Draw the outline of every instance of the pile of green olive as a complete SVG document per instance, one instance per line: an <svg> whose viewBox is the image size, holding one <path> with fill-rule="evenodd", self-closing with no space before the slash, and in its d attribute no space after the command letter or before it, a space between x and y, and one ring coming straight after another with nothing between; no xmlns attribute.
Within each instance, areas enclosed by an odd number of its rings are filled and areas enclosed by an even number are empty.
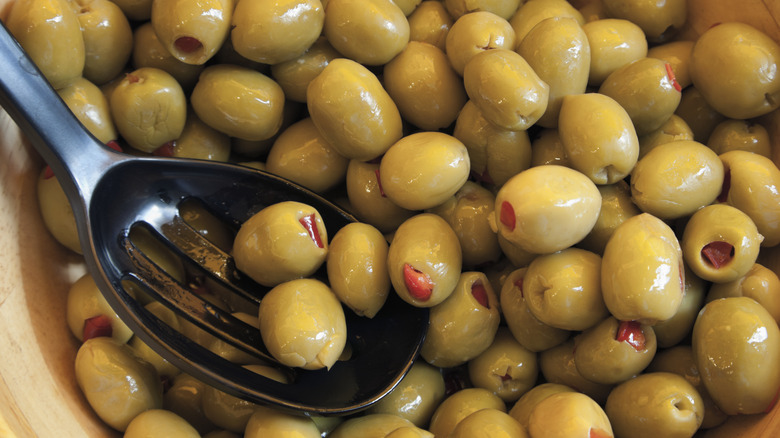
<svg viewBox="0 0 780 438"><path fill-rule="evenodd" d="M687 15L686 1L560 0L14 0L3 21L79 119L97 138L126 152L236 162L269 170L337 201L361 220L328 237L327 226L312 207L290 201L267 207L234 232L197 205L181 204L182 217L234 257L238 269L271 290L258 307L239 304L210 290L210 280L192 277L175 257L140 228L131 240L180 281L260 330L269 352L283 365L310 369L329 367L345 353L343 311L373 318L392 292L412 306L430 308L430 322L420 359L393 392L362 414L346 418L294 416L232 397L183 374L134 336L109 307L88 274L70 286L67 310L68 327L82 343L74 365L77 383L101 420L127 436L476 437L688 437L723 424L729 416L771 412L780 392L780 278L760 262L760 251L780 244L780 171L772 158L777 145L760 121L780 106L780 46L760 30L744 23L724 22L704 31L694 42L678 37ZM37 185L44 222L56 240L79 254L72 214L56 179L44 168ZM193 326L158 303L148 302L147 309L216 353L280 382L286 375ZM324 264L328 282L309 277Z"/></svg>

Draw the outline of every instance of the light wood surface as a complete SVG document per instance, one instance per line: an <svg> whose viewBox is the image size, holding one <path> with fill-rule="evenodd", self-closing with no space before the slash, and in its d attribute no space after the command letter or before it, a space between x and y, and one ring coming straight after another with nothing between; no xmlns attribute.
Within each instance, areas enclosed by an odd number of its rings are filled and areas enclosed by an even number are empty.
<svg viewBox="0 0 780 438"><path fill-rule="evenodd" d="M87 405L74 380L73 363L78 343L69 332L64 319L65 297L69 285L82 271L79 257L55 243L47 233L39 216L35 190L37 176L42 166L40 160L22 140L16 127L6 114L0 111L0 407L0 437L99 437L120 435L103 425ZM780 42L780 0L689 0L689 23L683 35L692 39L715 23L736 20L751 23ZM709 438L766 437L780 436L780 408L776 407L769 415L734 417L718 429L705 432L701 436ZM780 150L780 111L766 118L774 139L776 150ZM762 261L777 272L780 268L780 249L762 254ZM11 0L0 0L0 17L8 4Z"/></svg>

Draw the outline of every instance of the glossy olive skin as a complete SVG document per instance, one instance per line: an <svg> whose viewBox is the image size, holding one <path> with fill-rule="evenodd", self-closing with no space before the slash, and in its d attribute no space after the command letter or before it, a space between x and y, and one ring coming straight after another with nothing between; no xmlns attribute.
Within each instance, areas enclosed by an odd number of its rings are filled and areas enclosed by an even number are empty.
<svg viewBox="0 0 780 438"><path fill-rule="evenodd" d="M564 147L557 129L543 129L538 132L537 136L532 142L532 147L531 166L538 166L548 164L558 165L566 167L573 167Z"/></svg>
<svg viewBox="0 0 780 438"><path fill-rule="evenodd" d="M499 49L514 50L516 45L515 33L508 21L491 12L485 11L478 11L473 13L463 15L454 22L447 33L445 43L445 51L453 68L458 74L463 75L466 63L474 56L486 50Z"/></svg>
<svg viewBox="0 0 780 438"><path fill-rule="evenodd" d="M151 152L168 142L180 137L186 123L187 101L183 90L175 78L165 71L156 68L144 67L127 74L110 95L109 104L115 125L124 140L132 147L143 152Z"/></svg>
<svg viewBox="0 0 780 438"><path fill-rule="evenodd" d="M135 416L149 409L158 409L162 407L163 388L159 377L151 365L137 358L130 347L107 337L97 337L84 342L78 350L75 360L75 373L77 383L95 413L109 426L119 431L124 431Z"/></svg>
<svg viewBox="0 0 780 438"><path fill-rule="evenodd" d="M305 103L307 99L307 91L308 85L325 67L332 60L341 56L324 37L319 37L309 48L306 52L293 59L271 65L271 75L284 91L286 99L297 102Z"/></svg>
<svg viewBox="0 0 780 438"><path fill-rule="evenodd" d="M637 375L648 366L656 353L657 347L656 339L652 327L645 324L638 324L631 322L619 321L613 317L609 316L596 325L575 338L575 344L574 359L575 365L584 378L601 384L617 384L627 380Z"/></svg>
<svg viewBox="0 0 780 438"><path fill-rule="evenodd" d="M700 208L713 203L720 194L725 176L724 165L715 153L704 145L695 141L677 141L657 146L638 161L631 173L631 183L632 199L642 211L652 214L662 219L674 219L690 215Z"/></svg>
<svg viewBox="0 0 780 438"><path fill-rule="evenodd" d="M639 143L636 130L629 114L618 101L607 95L598 93L568 95L563 98L559 116L558 129L564 148L572 166L587 176L596 184L611 184L623 179L631 172L637 162L639 151Z"/></svg>
<svg viewBox="0 0 780 438"><path fill-rule="evenodd" d="M683 119L690 128L694 136L694 140L702 143L706 143L716 125L727 118L711 106L706 100L700 91L693 85L683 89L681 100L675 113Z"/></svg>
<svg viewBox="0 0 780 438"><path fill-rule="evenodd" d="M693 46L696 42L687 40L675 41L653 46L649 48L647 54L648 57L657 58L669 63L677 82L683 89L687 87L692 83L690 75L690 57Z"/></svg>
<svg viewBox="0 0 780 438"><path fill-rule="evenodd" d="M118 135L112 119L111 114L106 97L96 85L87 79L80 78L75 80L72 84L57 91L60 96L69 108L79 120L96 138L104 143L117 139Z"/></svg>
<svg viewBox="0 0 780 438"><path fill-rule="evenodd" d="M198 431L184 419L173 412L163 409L150 409L139 414L129 423L123 437L130 438L142 438L157 434L168 437L175 438L200 438Z"/></svg>
<svg viewBox="0 0 780 438"><path fill-rule="evenodd" d="M530 263L523 279L523 291L529 310L543 323L565 330L578 331L590 328L608 315L601 291L601 257L593 252L577 248L568 248L558 252L538 256Z"/></svg>
<svg viewBox="0 0 780 438"><path fill-rule="evenodd" d="M467 267L475 267L497 261L501 255L501 249L499 245L497 236L490 227L489 220L495 205L495 195L487 189L471 181L467 181L451 198L440 205L429 210L426 212L437 214L446 220L458 237L462 252L463 265Z"/></svg>
<svg viewBox="0 0 780 438"><path fill-rule="evenodd" d="M257 71L242 67L227 65L213 65L203 70L193 90L190 100L193 109L202 121L212 127L231 136L249 140L262 140L272 137L280 128L282 123L284 102L284 94L280 86L272 79Z"/></svg>
<svg viewBox="0 0 780 438"><path fill-rule="evenodd" d="M433 433L436 437L442 436L447 437L454 430L458 423L470 414L486 408L495 409L506 412L506 405L500 398L488 390L481 388L466 388L458 391L446 398L436 409L432 417L428 430Z"/></svg>
<svg viewBox="0 0 780 438"><path fill-rule="evenodd" d="M671 142L681 140L694 140L694 132L682 117L674 114L657 129L639 137L639 159L643 158L649 151L660 145Z"/></svg>
<svg viewBox="0 0 780 438"><path fill-rule="evenodd" d="M85 78L98 85L104 84L117 77L124 68L130 58L132 51L132 30L126 17L118 6L114 2L106 0L78 0L74 3L79 6L77 16L82 28L82 34L85 46L85 63L83 73Z"/></svg>
<svg viewBox="0 0 780 438"><path fill-rule="evenodd" d="M518 131L501 128L486 119L483 113L472 100L465 103L456 119L453 135L464 143L468 151L471 164L471 172L474 178L486 185L500 187L510 178L516 174L530 167L531 158L533 151L528 133L523 130Z"/></svg>
<svg viewBox="0 0 780 438"><path fill-rule="evenodd" d="M133 335L132 330L121 320L108 303L98 288L92 276L88 274L84 274L69 287L66 305L66 318L68 326L73 334L79 341L83 340L85 320L94 316L103 315L107 316L111 322L111 338L120 343L126 343Z"/></svg>
<svg viewBox="0 0 780 438"><path fill-rule="evenodd" d="M720 283L733 281L747 274L756 261L763 238L749 216L738 209L727 204L714 204L702 208L692 215L686 225L681 241L684 259L693 272L704 280ZM730 247L731 255L720 250L716 256L708 256L708 250L713 243L724 243Z"/></svg>
<svg viewBox="0 0 780 438"><path fill-rule="evenodd" d="M163 408L175 413L186 420L202 434L215 429L215 426L204 416L202 405L202 399L206 385L202 382L185 373L181 373L174 378L172 383L163 396Z"/></svg>
<svg viewBox="0 0 780 438"><path fill-rule="evenodd" d="M453 438L481 438L504 437L525 438L530 436L519 422L503 411L495 409L486 408L470 414L458 423L455 428L449 436Z"/></svg>
<svg viewBox="0 0 780 438"><path fill-rule="evenodd" d="M577 392L567 392L553 394L540 401L532 411L529 418L528 429L530 436L545 438L559 438L579 436L598 436L613 437L612 428L608 416L599 404L587 395Z"/></svg>
<svg viewBox="0 0 780 438"><path fill-rule="evenodd" d="M642 213L623 222L615 231L606 245L602 259L602 293L608 309L618 320L629 321L636 320L651 324L671 318L678 310L683 298L684 288L684 274L682 250L673 230L661 220L647 213ZM623 291L635 291L628 294Z"/></svg>
<svg viewBox="0 0 780 438"><path fill-rule="evenodd" d="M304 118L283 130L273 144L266 159L266 167L268 171L293 181L318 193L324 193L333 188L344 181L349 160L338 153L322 136L310 118Z"/></svg>
<svg viewBox="0 0 780 438"><path fill-rule="evenodd" d="M744 276L730 282L715 284L711 286L706 296L707 303L720 298L743 296L752 298L761 304L772 316L776 321L780 321L780 280L776 274L770 269L756 262Z"/></svg>
<svg viewBox="0 0 780 438"><path fill-rule="evenodd" d="M584 24L584 18L580 12L572 5L568 2L563 0L553 0L548 2L532 1L525 1L509 20L509 21L516 34L516 40L518 45L522 42L527 35L537 24L546 19L553 17L572 18L576 20L580 25Z"/></svg>
<svg viewBox="0 0 780 438"><path fill-rule="evenodd" d="M402 51L409 41L410 30L408 21L402 10L391 0L328 0L325 10L325 16L323 32L334 48L348 58L365 65L381 65L385 64Z"/></svg>
<svg viewBox="0 0 780 438"><path fill-rule="evenodd" d="M640 438L659 437L692 437L702 423L705 411L703 401L695 387L680 375L665 372L646 373L619 385L608 396L605 409L617 436L634 436Z"/></svg>
<svg viewBox="0 0 780 438"><path fill-rule="evenodd" d="M565 18L554 17L540 21L518 45L516 50L529 64L540 78L550 87L547 107L544 114L536 123L540 126L551 128L557 127L563 96L571 94L580 94L586 91L587 84L590 67L590 46L587 38L579 22L573 18Z"/></svg>
<svg viewBox="0 0 780 438"><path fill-rule="evenodd" d="M298 279L283 283L273 288L262 300L259 309L260 331L267 350L284 365L308 369L330 368L340 356L346 343L346 325L344 312L338 299L331 289L322 282L312 279Z"/></svg>
<svg viewBox="0 0 780 438"><path fill-rule="evenodd" d="M514 176L502 186L496 196L495 221L496 231L508 240L529 252L539 254L550 253L564 249L582 240L592 229L598 217L601 205L601 196L595 184L585 175L575 170L557 165L544 165L530 168Z"/></svg>
<svg viewBox="0 0 780 438"><path fill-rule="evenodd" d="M687 20L687 2L683 0L668 0L660 2L638 2L627 0L603 0L603 6L606 14L612 17L629 20L639 25L647 36L649 41L656 43L667 41L674 37Z"/></svg>
<svg viewBox="0 0 780 438"><path fill-rule="evenodd" d="M78 236L75 219L71 205L57 178L43 169L38 177L36 190L38 204L45 227L57 242L77 254L83 254Z"/></svg>
<svg viewBox="0 0 780 438"><path fill-rule="evenodd" d="M233 0L214 0L206 2L189 2L177 0L161 0L152 2L152 7L150 20L161 43L175 58L185 63L200 65L204 64L216 54L228 36L233 16L233 10L237 2ZM252 4L261 2L248 2Z"/></svg>
<svg viewBox="0 0 780 438"><path fill-rule="evenodd" d="M323 136L339 153L348 158L366 161L376 158L386 152L403 135L401 118L398 108L374 74L361 64L345 58L331 60L317 77L310 82L307 91L307 105L311 118Z"/></svg>
<svg viewBox="0 0 780 438"><path fill-rule="evenodd" d="M10 32L54 88L58 89L69 85L83 74L86 56L84 40L78 17L67 0L20 0L13 3L4 22Z"/></svg>
<svg viewBox="0 0 780 438"><path fill-rule="evenodd" d="M237 2L232 19L232 28L230 34L234 49L241 55L250 60L271 65L291 60L300 56L319 38L323 28L325 19L324 8L320 0L295 0L275 1L264 0L248 2Z"/></svg>
<svg viewBox="0 0 780 438"><path fill-rule="evenodd" d="M231 151L231 142L229 136L209 126L199 119L195 113L188 113L186 122L183 130L181 134L172 144L171 155L175 157L190 158L226 162L229 160ZM158 149L156 153L166 150L166 145L162 149Z"/></svg>
<svg viewBox="0 0 780 438"><path fill-rule="evenodd" d="M301 438L318 438L322 435L313 420L309 417L290 414L267 406L257 406L248 421L243 436L246 438L258 438L274 436L293 436Z"/></svg>
<svg viewBox="0 0 780 438"><path fill-rule="evenodd" d="M691 54L691 75L693 83L709 103L719 112L727 117L738 119L744 119L756 117L766 114L780 106L780 76L773 72L780 59L780 46L766 34L748 24L736 22L730 22L711 27L698 38Z"/></svg>
<svg viewBox="0 0 780 438"><path fill-rule="evenodd" d="M530 416L534 408L538 403L551 395L561 392L570 392L575 390L565 385L554 383L545 382L535 386L525 393L513 404L508 413L527 429Z"/></svg>
<svg viewBox="0 0 780 438"><path fill-rule="evenodd" d="M325 261L327 254L327 230L319 213L312 206L292 201L285 201L266 207L242 224L234 240L233 255L237 268L259 283L266 286L274 286L288 280L306 277L315 272ZM307 218L313 225L306 225Z"/></svg>
<svg viewBox="0 0 780 438"><path fill-rule="evenodd" d="M368 224L356 222L346 225L335 234L329 246L326 262L329 283L333 291L345 305L359 315L373 318L384 304L390 291L390 278L387 269L387 261L389 245L379 230Z"/></svg>
<svg viewBox="0 0 780 438"><path fill-rule="evenodd" d="M599 192L601 193L602 203L599 217L590 233L581 241L577 245L582 248L597 254L602 254L607 242L614 232L615 229L627 219L641 213L641 212L631 200L630 187L625 181L621 180L613 184L603 185L598 186Z"/></svg>
<svg viewBox="0 0 780 438"><path fill-rule="evenodd" d="M685 291L683 299L677 312L669 319L656 323L653 328L659 349L668 348L677 345L687 338L690 333L696 318L699 312L704 305L708 287L712 287L710 283L705 281L693 273L686 264L684 276L685 286Z"/></svg>
<svg viewBox="0 0 780 438"><path fill-rule="evenodd" d="M392 414L377 413L373 414L367 414L351 418L346 420L337 426L328 436L332 438L347 438L359 436L369 438L383 438L388 437L394 430L409 428L416 429L413 423L406 419ZM422 437L427 438L424 434Z"/></svg>
<svg viewBox="0 0 780 438"><path fill-rule="evenodd" d="M453 292L441 303L431 308L429 325L420 355L430 364L441 367L451 367L463 364L479 355L492 344L500 321L500 316L498 299L485 275L481 272L471 271L462 274Z"/></svg>
<svg viewBox="0 0 780 438"><path fill-rule="evenodd" d="M362 221L371 224L384 233L392 232L406 220L413 216L416 212L402 208L389 199L383 192L379 183L379 163L368 163L352 159L349 163L346 176L346 185L347 195L355 215Z"/></svg>
<svg viewBox="0 0 780 438"><path fill-rule="evenodd" d="M434 131L450 126L456 119L467 98L461 77L453 70L444 51L428 43L410 41L400 54L383 66L383 85L397 106L404 120L421 129Z"/></svg>
<svg viewBox="0 0 780 438"><path fill-rule="evenodd" d="M416 361L407 374L392 391L369 409L367 413L380 413L397 415L408 420L418 427L427 427L430 420L435 410L445 397L445 382L441 370L422 361Z"/></svg>
<svg viewBox="0 0 780 438"><path fill-rule="evenodd" d="M638 135L645 135L661 127L674 113L678 106L681 99L681 86L677 83L674 75L669 73L667 66L672 67L663 61L655 58L645 57L632 62L612 72L604 81L599 88L599 93L612 97L625 109L632 121Z"/></svg>
<svg viewBox="0 0 780 438"><path fill-rule="evenodd" d="M744 150L758 154L766 157L771 158L772 152L771 140L767 130L763 125L744 120L728 119L716 125L707 141L707 146L714 150L718 155L733 150Z"/></svg>
<svg viewBox="0 0 780 438"><path fill-rule="evenodd" d="M577 388L577 392L581 392L596 400L599 404L605 402L608 395L614 385L597 383L587 379L579 372L574 361L575 345L575 341L573 338L552 348L539 353L539 360L540 370L546 382L561 384L573 388Z"/></svg>
<svg viewBox="0 0 780 438"><path fill-rule="evenodd" d="M585 23L582 27L588 38L591 48L591 63L588 83L592 86L598 86L605 80L608 75L617 69L635 60L646 57L648 49L648 44L644 33L639 26L627 20L612 18L606 18Z"/></svg>
<svg viewBox="0 0 780 438"><path fill-rule="evenodd" d="M704 306L697 319L692 332L692 344L694 357L705 387L721 410L728 415L760 413L772 408L780 385L780 369L777 365L780 358L780 330L771 315L757 301L747 297L729 297L712 301ZM729 324L722 323L730 320Z"/></svg>
<svg viewBox="0 0 780 438"><path fill-rule="evenodd" d="M529 63L517 52L505 49L495 49L480 52L471 57L464 66L463 79L467 95L482 112L485 118L502 128L512 130L524 130L536 123L545 112L548 106L550 86L539 77Z"/></svg>
<svg viewBox="0 0 780 438"><path fill-rule="evenodd" d="M476 386L490 390L506 402L515 402L537 383L538 373L537 355L520 344L506 327L500 327L491 345L478 356L468 362L468 369L470 381Z"/></svg>
<svg viewBox="0 0 780 438"><path fill-rule="evenodd" d="M762 245L766 247L776 246L780 241L780 193L778 189L780 185L780 171L771 160L763 156L744 151L731 151L720 155L720 159L728 176L728 186L720 196L720 200L741 210L753 220L759 232L764 238Z"/></svg>
<svg viewBox="0 0 780 438"><path fill-rule="evenodd" d="M448 32L454 21L449 13L443 3L437 0L423 0L407 18L410 28L410 41L417 41L429 43L444 51L446 47L446 40Z"/></svg>
<svg viewBox="0 0 780 438"><path fill-rule="evenodd" d="M536 352L546 350L560 344L568 339L570 332L565 330L550 326L538 320L529 309L523 292L524 278L527 268L520 268L511 272L506 278L500 291L500 302L503 319L516 340L527 349Z"/></svg>
<svg viewBox="0 0 780 438"><path fill-rule="evenodd" d="M133 49L131 57L132 65L136 68L149 67L158 68L167 72L173 76L181 85L186 90L191 90L196 83L200 74L204 69L205 65L187 64L174 57L162 44L157 36L151 23L147 21L134 29L133 36Z"/></svg>

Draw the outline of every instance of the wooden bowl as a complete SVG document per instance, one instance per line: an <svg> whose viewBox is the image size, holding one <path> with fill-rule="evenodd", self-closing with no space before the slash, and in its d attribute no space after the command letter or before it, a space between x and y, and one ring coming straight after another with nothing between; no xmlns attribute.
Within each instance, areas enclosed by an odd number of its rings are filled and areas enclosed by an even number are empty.
<svg viewBox="0 0 780 438"><path fill-rule="evenodd" d="M43 166L41 160L23 139L15 125L5 113L0 110L0 271L2 275L0 282L0 437L84 437L121 436L102 423L87 404L75 382L73 366L78 343L67 327L64 316L66 294L70 283L84 272L80 257L68 251L54 241L44 227L38 209L36 193L36 179ZM689 24L683 34L691 40L715 23L735 20L750 23L780 42L780 2L768 0L689 0ZM711 438L766 437L780 436L780 406L768 414L734 417L717 429L704 432L700 436ZM780 111L766 117L776 148L780 152ZM780 259L772 250L763 255L767 265L778 271ZM0 18L9 4L11 0L0 0Z"/></svg>

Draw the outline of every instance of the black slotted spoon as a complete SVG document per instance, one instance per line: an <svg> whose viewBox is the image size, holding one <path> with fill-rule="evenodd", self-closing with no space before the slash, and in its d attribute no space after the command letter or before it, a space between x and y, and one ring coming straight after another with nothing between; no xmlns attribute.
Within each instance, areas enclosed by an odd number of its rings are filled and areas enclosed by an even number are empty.
<svg viewBox="0 0 780 438"><path fill-rule="evenodd" d="M107 300L125 323L152 348L184 372L239 398L292 411L321 415L345 415L365 409L391 391L411 367L420 350L428 322L428 310L411 307L391 292L381 311L372 319L359 317L346 308L348 342L352 357L337 362L330 370L286 370L293 380L286 384L273 381L226 360L161 322L127 292L127 281L135 284L182 316L211 333L262 360L273 361L263 346L259 331L209 303L170 276L134 245L130 236L133 228L142 227L178 254L186 263L230 292L258 302L267 289L239 276L229 255L217 248L180 217L179 203L195 198L210 212L236 227L264 207L287 199L306 203L319 210L330 236L355 219L325 199L279 177L242 166L195 160L142 157L132 157L109 149L90 134L66 106L4 25L0 25L0 103L54 172L67 195L74 212L86 265Z"/></svg>

